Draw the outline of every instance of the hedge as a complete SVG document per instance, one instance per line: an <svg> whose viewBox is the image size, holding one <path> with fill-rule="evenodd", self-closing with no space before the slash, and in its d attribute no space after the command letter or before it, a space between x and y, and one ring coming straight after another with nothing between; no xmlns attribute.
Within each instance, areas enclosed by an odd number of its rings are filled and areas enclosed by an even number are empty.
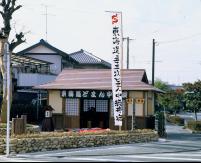
<svg viewBox="0 0 201 163"><path fill-rule="evenodd" d="M171 123L183 126L184 124L184 119L178 116L167 116L167 121Z"/></svg>
<svg viewBox="0 0 201 163"><path fill-rule="evenodd" d="M188 121L187 126L188 128L194 131L201 131L201 121L194 121L190 120L192 121Z"/></svg>

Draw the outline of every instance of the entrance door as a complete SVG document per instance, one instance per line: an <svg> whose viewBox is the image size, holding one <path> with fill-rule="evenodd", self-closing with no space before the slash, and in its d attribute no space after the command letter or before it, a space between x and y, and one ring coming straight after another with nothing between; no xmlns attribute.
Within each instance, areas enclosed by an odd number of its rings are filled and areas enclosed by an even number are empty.
<svg viewBox="0 0 201 163"><path fill-rule="evenodd" d="M83 99L82 102L80 120L80 124L81 128L97 128L95 127L102 128L109 128L109 100L103 100L87 99Z"/></svg>

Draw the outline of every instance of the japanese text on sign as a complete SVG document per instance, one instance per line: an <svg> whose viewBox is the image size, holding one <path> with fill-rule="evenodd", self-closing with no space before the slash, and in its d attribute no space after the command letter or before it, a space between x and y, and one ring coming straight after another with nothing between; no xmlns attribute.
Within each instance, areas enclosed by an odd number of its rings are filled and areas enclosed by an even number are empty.
<svg viewBox="0 0 201 163"><path fill-rule="evenodd" d="M89 90L91 91L87 90L62 90L61 93L61 97L68 98L94 98L98 99L96 98L101 99L112 99L113 96L112 91L99 91L95 90L97 91L93 90L95 91L91 90L93 91ZM128 92L124 91L123 93L122 91L122 98L127 98L128 96Z"/></svg>
<svg viewBox="0 0 201 163"><path fill-rule="evenodd" d="M119 14L117 13L113 14L112 17L113 34L112 39L113 44L112 51L112 84L113 98L114 110L114 114L115 126L122 126L122 114L123 110L122 105L122 91L121 76L120 65L120 61L119 57L122 52L121 46L122 42L121 27L121 19Z"/></svg>

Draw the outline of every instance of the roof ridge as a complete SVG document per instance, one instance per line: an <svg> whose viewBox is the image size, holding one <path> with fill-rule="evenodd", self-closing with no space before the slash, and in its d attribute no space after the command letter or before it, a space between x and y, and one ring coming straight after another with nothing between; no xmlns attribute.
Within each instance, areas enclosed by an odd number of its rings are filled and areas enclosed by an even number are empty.
<svg viewBox="0 0 201 163"><path fill-rule="evenodd" d="M81 70L86 70L90 71L88 70L93 71L98 71L96 70L101 71L107 71L112 69L103 69L105 68L99 69L93 69L89 68L85 69L79 68L81 69L77 68L79 69L70 69L66 68L62 70L70 70L75 71L80 70L83 71ZM123 69L123 71L141 71L146 72L146 70L144 69Z"/></svg>
<svg viewBox="0 0 201 163"><path fill-rule="evenodd" d="M66 58L67 56L68 58L68 59L76 63L78 62L70 56L65 52L55 47L46 41L42 39L39 41L39 42L21 51L15 54L20 55L22 55L27 54L25 53L41 45L52 50L53 51L54 51L60 55L61 56Z"/></svg>
<svg viewBox="0 0 201 163"><path fill-rule="evenodd" d="M96 56L89 52L85 50L82 51L87 53L84 54L88 53L86 54L94 58L95 59L101 60L100 61L101 63L102 59Z"/></svg>
<svg viewBox="0 0 201 163"><path fill-rule="evenodd" d="M76 58L76 55L83 54L87 56L92 58L93 59L97 61L95 62L101 63L109 67L111 67L111 63L108 62L97 56L92 53L82 49L81 50L74 52L70 54L69 55L73 57L75 56Z"/></svg>
<svg viewBox="0 0 201 163"><path fill-rule="evenodd" d="M82 52L84 50L82 49L80 50L69 54L67 55L71 55L70 56L75 54L79 52Z"/></svg>

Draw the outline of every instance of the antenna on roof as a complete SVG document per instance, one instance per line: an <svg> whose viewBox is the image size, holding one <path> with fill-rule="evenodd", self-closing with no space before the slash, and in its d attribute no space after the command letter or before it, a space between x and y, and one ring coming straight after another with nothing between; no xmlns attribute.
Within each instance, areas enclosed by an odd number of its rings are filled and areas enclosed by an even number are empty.
<svg viewBox="0 0 201 163"><path fill-rule="evenodd" d="M42 4L41 5L45 7L45 14L42 14L46 16L46 22L45 20L46 24L45 29L46 33L45 31L46 39L46 43L47 41L48 37L47 39L48 33L48 15L51 16L49 15L54 16L56 15L50 14L48 12L48 7L50 7L50 5Z"/></svg>

